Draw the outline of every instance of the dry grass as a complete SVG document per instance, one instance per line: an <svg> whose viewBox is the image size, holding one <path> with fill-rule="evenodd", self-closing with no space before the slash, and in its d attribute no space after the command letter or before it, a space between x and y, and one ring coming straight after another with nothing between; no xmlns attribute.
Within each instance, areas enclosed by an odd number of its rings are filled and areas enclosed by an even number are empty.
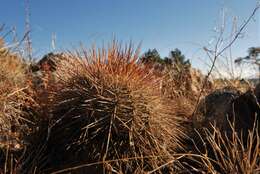
<svg viewBox="0 0 260 174"><path fill-rule="evenodd" d="M14 162L17 158L17 156L13 154L24 148L24 146L22 138L24 134L26 134L28 129L26 127L27 120L24 118L22 116L24 112L21 107L22 103L27 100L28 97L25 92L26 86L26 63L17 55L10 52L5 46L3 41L1 41L0 46L0 169L3 168L0 172L6 173L11 171L14 166Z"/></svg>
<svg viewBox="0 0 260 174"><path fill-rule="evenodd" d="M164 71L163 75L162 88L162 94L168 98L173 99L180 97L184 98L192 104L194 104L200 93L200 91L202 87L205 80L205 76L198 70L194 69L191 67L184 67L186 66L179 68L169 67ZM211 91L213 90L213 83L208 79L207 78L202 95L206 95L207 94Z"/></svg>
<svg viewBox="0 0 260 174"><path fill-rule="evenodd" d="M25 80L26 66L25 62L17 55L10 52L9 51L9 50L2 45L0 43L0 90L1 88L0 93L9 93L13 90L10 88L15 88L24 85Z"/></svg>
<svg viewBox="0 0 260 174"><path fill-rule="evenodd" d="M241 91L241 92L245 92L251 89L253 89L253 85L249 82L247 80L241 79L243 80L235 79L215 79L214 82L214 89L218 89L227 88L227 87L231 89L235 89Z"/></svg>
<svg viewBox="0 0 260 174"><path fill-rule="evenodd" d="M241 136L235 131L234 126L230 124L233 130L231 139L224 133L226 132L222 132L216 127L212 125L212 132L205 128L203 133L198 133L200 139L195 142L194 140L195 148L197 153L193 154L190 154L189 158L192 165L189 166L189 172L194 173L196 172L201 173L210 173L215 174L222 173L255 174L260 172L260 143L259 130L257 125L250 131L248 138L245 142ZM201 144L197 143L201 141Z"/></svg>
<svg viewBox="0 0 260 174"><path fill-rule="evenodd" d="M23 91L25 87L25 83L26 79L25 76L26 66L19 56L11 53L6 49L5 49L3 43L0 47L0 124L1 122L0 131L5 132L6 136L13 131L10 130L15 129L15 127L19 127L20 119L19 114L21 111L19 110L21 102L26 98Z"/></svg>

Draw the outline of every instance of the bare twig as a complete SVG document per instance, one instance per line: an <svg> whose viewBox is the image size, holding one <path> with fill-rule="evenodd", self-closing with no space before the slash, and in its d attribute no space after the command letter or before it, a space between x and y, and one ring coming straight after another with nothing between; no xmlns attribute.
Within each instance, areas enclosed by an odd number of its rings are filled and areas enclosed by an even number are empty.
<svg viewBox="0 0 260 174"><path fill-rule="evenodd" d="M214 53L213 61L209 71L208 72L204 80L203 84L196 102L196 106L193 112L193 116L197 110L199 102L203 92L208 79L212 72L215 66L216 62L216 61L218 58L220 56L229 48L232 46L239 37L244 29L245 29L248 24L253 18L260 7L259 3L254 9L253 11L246 21L242 24L240 28L235 35L231 41L223 48L219 51L218 52L218 47L221 40L223 34L223 30L221 30L220 35L215 46Z"/></svg>

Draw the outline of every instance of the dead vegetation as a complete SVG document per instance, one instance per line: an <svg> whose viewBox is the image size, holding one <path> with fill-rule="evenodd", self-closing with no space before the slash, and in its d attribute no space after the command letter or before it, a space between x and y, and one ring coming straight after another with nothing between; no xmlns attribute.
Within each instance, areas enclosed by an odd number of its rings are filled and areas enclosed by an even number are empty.
<svg viewBox="0 0 260 174"><path fill-rule="evenodd" d="M186 164L186 169L187 173L210 173L214 174L223 173L227 174L229 173L254 174L260 172L260 151L259 153L260 145L259 128L257 124L255 124L252 130L249 130L247 139L245 140L235 129L235 125L230 122L231 132L229 136L224 132L213 125L211 125L210 129L205 128L199 132L197 132L197 139L193 140L193 150L183 163Z"/></svg>
<svg viewBox="0 0 260 174"><path fill-rule="evenodd" d="M9 52L4 46L3 43L0 47L0 112L0 131L2 134L0 137L0 141L8 141L8 135L13 133L13 129L18 126L18 128L21 120L19 116L20 109L19 104L20 106L21 101L25 99L25 95L23 93L24 86L26 78L25 77L26 66L20 58L16 55Z"/></svg>
<svg viewBox="0 0 260 174"><path fill-rule="evenodd" d="M22 117L24 111L22 110L21 105L25 101L30 97L25 94L26 84L26 65L24 61L16 54L12 53L8 50L1 39L0 48L0 162L0 172L9 172L13 170L13 161L19 156L12 154L24 148L23 140L23 136L27 133L28 130L25 123L29 121Z"/></svg>
<svg viewBox="0 0 260 174"><path fill-rule="evenodd" d="M199 72L189 67L159 72L138 63L139 49L134 49L131 45L123 47L114 40L107 48L97 49L84 49L73 53L53 54L41 61L35 66L30 66L18 56L0 47L0 131L0 173L129 173L260 173L260 162L259 151L260 147L259 132L259 122L258 87L254 92L246 90L239 90L234 86L224 89L214 90L222 87L216 87L216 82L208 80ZM202 98L195 113L193 113L198 96ZM27 69L36 70L31 74ZM199 90L204 87L203 93Z"/></svg>

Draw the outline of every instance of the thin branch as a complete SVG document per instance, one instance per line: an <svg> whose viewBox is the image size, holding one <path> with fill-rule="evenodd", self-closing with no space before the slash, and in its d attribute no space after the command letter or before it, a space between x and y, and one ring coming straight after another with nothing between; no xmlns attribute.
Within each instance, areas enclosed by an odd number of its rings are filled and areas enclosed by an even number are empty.
<svg viewBox="0 0 260 174"><path fill-rule="evenodd" d="M259 3L254 9L250 16L248 18L242 25L234 37L229 44L226 45L223 49L218 52L217 51L219 42L221 39L222 34L220 34L220 37L219 37L217 42L215 46L215 52L211 68L210 69L204 80L203 84L196 102L196 106L193 112L193 116L197 110L199 102L203 92L208 79L212 72L215 66L217 58L222 55L222 53L226 51L226 50L232 46L239 37L242 32L248 24L253 18L260 7ZM222 33L224 31L220 32Z"/></svg>

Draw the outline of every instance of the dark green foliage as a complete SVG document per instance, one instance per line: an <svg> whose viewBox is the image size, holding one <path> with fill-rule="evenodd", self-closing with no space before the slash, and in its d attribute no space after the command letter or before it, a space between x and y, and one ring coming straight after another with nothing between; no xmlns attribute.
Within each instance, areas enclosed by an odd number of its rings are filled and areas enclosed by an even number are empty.
<svg viewBox="0 0 260 174"><path fill-rule="evenodd" d="M188 60L184 60L186 59L184 55L182 53L178 48L174 49L176 50L170 51L169 58L174 65L178 65L178 66L180 65L189 66L191 65L189 59Z"/></svg>
<svg viewBox="0 0 260 174"><path fill-rule="evenodd" d="M155 49L149 49L148 51L144 53L144 54L141 58L141 62L145 64L152 64L156 63L163 64L164 62L163 58L162 60L157 50Z"/></svg>
<svg viewBox="0 0 260 174"><path fill-rule="evenodd" d="M259 65L259 61L260 61L259 57L260 53L260 47L250 47L248 50L248 55L244 57L240 57L235 60L235 63L239 64L244 63L249 63L257 65Z"/></svg>
<svg viewBox="0 0 260 174"><path fill-rule="evenodd" d="M259 56L260 52L260 48L258 47L252 47L248 49L249 57L253 58L257 58Z"/></svg>
<svg viewBox="0 0 260 174"><path fill-rule="evenodd" d="M180 50L176 48L175 50L170 51L169 56L169 57L162 58L156 49L150 49L146 52L144 54L141 58L141 62L145 64L154 64L166 66L172 66L172 65L180 67L183 66L187 66L189 67L191 65L189 59L187 61L184 55L182 54Z"/></svg>

